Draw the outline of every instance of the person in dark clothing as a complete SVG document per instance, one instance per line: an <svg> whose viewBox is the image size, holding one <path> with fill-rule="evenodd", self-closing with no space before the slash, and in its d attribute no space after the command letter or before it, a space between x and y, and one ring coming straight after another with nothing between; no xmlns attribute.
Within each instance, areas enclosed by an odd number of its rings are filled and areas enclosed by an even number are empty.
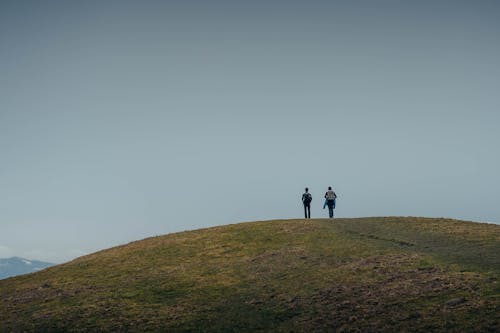
<svg viewBox="0 0 500 333"><path fill-rule="evenodd" d="M334 211L336 204L336 200L337 196L330 186L329 188L328 186L328 190L325 194L326 204L328 206L329 210L329 217L332 218L334 217Z"/></svg>
<svg viewBox="0 0 500 333"><path fill-rule="evenodd" d="M310 204L312 200L312 196L311 195L308 191L309 191L308 188L305 188L305 193L303 193L302 197L302 201L304 206L304 210L305 218L310 218Z"/></svg>

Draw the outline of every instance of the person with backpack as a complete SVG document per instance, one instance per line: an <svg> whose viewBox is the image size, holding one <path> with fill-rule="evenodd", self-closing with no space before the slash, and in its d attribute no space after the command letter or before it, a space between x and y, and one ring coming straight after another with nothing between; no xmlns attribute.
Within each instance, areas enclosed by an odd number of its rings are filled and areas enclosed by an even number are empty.
<svg viewBox="0 0 500 333"><path fill-rule="evenodd" d="M312 200L312 197L310 193L309 192L308 188L305 188L305 193L303 193L302 197L302 201L304 206L305 219L309 218L310 220L310 204Z"/></svg>
<svg viewBox="0 0 500 333"><path fill-rule="evenodd" d="M323 207L324 209L326 204L327 205L329 209L329 217L332 218L334 217L334 211L336 204L336 200L337 196L335 192L333 191L331 186L330 186L325 194L325 200L326 200L324 205Z"/></svg>

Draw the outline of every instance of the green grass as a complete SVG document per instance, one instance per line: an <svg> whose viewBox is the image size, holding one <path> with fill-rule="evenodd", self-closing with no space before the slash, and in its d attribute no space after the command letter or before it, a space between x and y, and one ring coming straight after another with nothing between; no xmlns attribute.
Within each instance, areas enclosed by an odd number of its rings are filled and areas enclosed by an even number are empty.
<svg viewBox="0 0 500 333"><path fill-rule="evenodd" d="M296 220L266 221L231 225L154 237L96 253L37 273L0 281L0 332L286 332L489 332L500 331L498 315L500 311L500 226L443 219L387 217L383 218Z"/></svg>

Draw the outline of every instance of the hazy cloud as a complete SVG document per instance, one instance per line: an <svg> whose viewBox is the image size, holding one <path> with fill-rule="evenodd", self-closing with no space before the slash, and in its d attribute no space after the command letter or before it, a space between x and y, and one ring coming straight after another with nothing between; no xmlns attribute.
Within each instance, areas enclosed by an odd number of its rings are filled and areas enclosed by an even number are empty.
<svg viewBox="0 0 500 333"><path fill-rule="evenodd" d="M8 258L13 256L14 254L14 252L8 247L1 245L0 246L0 258Z"/></svg>

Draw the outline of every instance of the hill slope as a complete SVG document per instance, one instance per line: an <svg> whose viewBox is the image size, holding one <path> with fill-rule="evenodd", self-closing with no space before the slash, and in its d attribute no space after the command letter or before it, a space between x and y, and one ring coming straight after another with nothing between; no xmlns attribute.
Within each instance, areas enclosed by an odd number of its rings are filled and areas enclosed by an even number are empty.
<svg viewBox="0 0 500 333"><path fill-rule="evenodd" d="M84 332L93 331L116 332L273 332L450 331L499 331L500 289L498 279L500 272L500 226L440 219L386 217L374 218L323 220L288 220L246 223L179 233L151 238L103 251L37 273L0 281L0 332Z"/></svg>

